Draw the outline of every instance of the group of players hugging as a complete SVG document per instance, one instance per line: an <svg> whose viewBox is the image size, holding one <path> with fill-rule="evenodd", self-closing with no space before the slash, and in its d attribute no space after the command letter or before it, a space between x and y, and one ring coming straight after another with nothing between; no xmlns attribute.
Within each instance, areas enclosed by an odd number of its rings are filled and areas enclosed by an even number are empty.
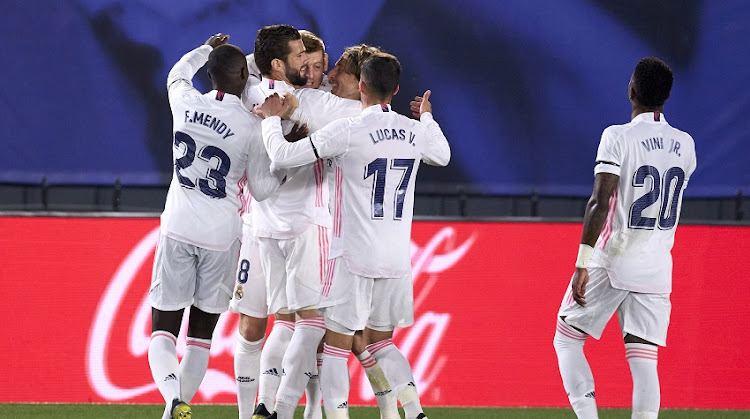
<svg viewBox="0 0 750 419"><path fill-rule="evenodd" d="M327 418L348 418L349 373L347 363L352 351L365 370L383 419L400 419L399 402L407 419L426 419L408 361L392 341L393 331L413 324L410 242L415 183L420 163L445 167L452 156L447 139L433 117L429 90L409 102L413 119L391 109L391 98L398 92L401 66L397 58L376 47L363 44L346 48L330 70L323 41L315 34L282 24L259 29L252 54L247 55L221 32L182 57L168 73L167 87L173 118L173 175L163 212L150 289L152 332L148 357L153 378L166 403L163 418L192 418L190 403L207 371L212 335L220 314L230 309L239 314L234 361L240 419L291 418L303 394L307 394L304 418L322 418L321 400ZM631 368L642 384L651 400L656 369L656 345L663 345L668 322L671 273L657 257L669 254L678 216L681 194L696 163L691 137L668 126L660 110L666 97L651 100L667 71L671 89L671 70L661 61L650 57L639 62L629 86L634 112L632 123L608 128L603 134L597 158L594 192L586 212L576 272L559 314L555 341L563 384L579 417L596 417L593 380L581 348L589 333L596 338L616 309L620 315ZM656 150L659 156L652 164L633 136L654 134L655 129L663 130L658 135L681 142L680 154ZM629 209L646 177L658 196L664 188L666 208L652 218L649 205ZM185 309L190 306L185 355L180 361L175 351ZM204 94L193 87L192 78L205 65L214 90ZM646 271L628 264L637 252L653 243ZM638 400L639 413L658 413L658 381L656 377L656 405ZM644 308L661 320L649 323L641 313ZM659 280L637 281L647 271ZM268 337L266 328L270 314L275 319Z"/></svg>

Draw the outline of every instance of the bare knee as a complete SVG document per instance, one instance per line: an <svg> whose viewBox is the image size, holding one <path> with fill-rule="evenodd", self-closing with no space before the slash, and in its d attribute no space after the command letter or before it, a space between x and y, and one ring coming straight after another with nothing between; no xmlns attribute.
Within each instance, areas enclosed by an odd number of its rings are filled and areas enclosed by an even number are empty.
<svg viewBox="0 0 750 419"><path fill-rule="evenodd" d="M240 318L238 332L244 339L251 342L255 342L264 338L266 332L267 322L267 318L259 318L242 314L240 314Z"/></svg>

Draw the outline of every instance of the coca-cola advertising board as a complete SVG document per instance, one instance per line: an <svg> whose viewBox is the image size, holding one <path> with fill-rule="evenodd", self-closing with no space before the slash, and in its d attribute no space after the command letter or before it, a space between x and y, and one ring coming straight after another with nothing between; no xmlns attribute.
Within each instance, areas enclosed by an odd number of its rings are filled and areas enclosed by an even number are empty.
<svg viewBox="0 0 750 419"><path fill-rule="evenodd" d="M580 223L415 221L412 242L415 311L415 325L396 332L394 340L410 361L423 404L454 406L567 406L552 344L556 313L569 281L581 232ZM150 307L147 295L158 232L158 218L0 217L0 277L2 281L2 340L0 348L0 402L104 402L159 403L163 401L151 379L147 356L150 333ZM750 227L682 225L678 228L674 250L673 309L667 347L658 351L663 407L750 409ZM585 347L596 379L598 405L605 407L630 406L631 380L617 320L613 318L600 341L589 339ZM221 317L212 342L209 370L194 403L236 403L232 356L238 316L227 313ZM361 368L353 358L349 363L352 380L350 404L374 405L374 398ZM184 329L176 350L184 355Z"/></svg>

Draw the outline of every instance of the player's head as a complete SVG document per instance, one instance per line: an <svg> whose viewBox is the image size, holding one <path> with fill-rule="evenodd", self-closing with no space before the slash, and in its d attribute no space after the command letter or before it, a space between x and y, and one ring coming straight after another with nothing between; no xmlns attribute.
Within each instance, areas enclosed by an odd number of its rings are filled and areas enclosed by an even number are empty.
<svg viewBox="0 0 750 419"><path fill-rule="evenodd" d="M344 52L328 75L329 81L331 85L331 93L341 97L358 100L360 99L359 84L361 72L361 64L369 57L373 54L380 52L379 48L363 44L348 47Z"/></svg>
<svg viewBox="0 0 750 419"><path fill-rule="evenodd" d="M631 78L629 85L629 97L634 103L647 108L661 108L670 95L671 89L673 82L673 73L669 66L658 58L652 57L647 57L641 59L637 64Z"/></svg>
<svg viewBox="0 0 750 419"><path fill-rule="evenodd" d="M304 87L318 89L322 82L324 73L328 67L328 56L325 50L325 46L321 38L309 31L305 30L299 30L305 48L305 52L308 60L306 65L302 69L302 75L308 80Z"/></svg>
<svg viewBox="0 0 750 419"><path fill-rule="evenodd" d="M391 99L398 91L401 66L397 58L390 54L381 52L372 55L364 61L361 67L361 74L359 88L363 97L366 96L372 101L376 101L379 103L389 103Z"/></svg>
<svg viewBox="0 0 750 419"><path fill-rule="evenodd" d="M249 73L244 53L239 47L229 44L225 44L217 47L212 50L208 57L207 68L208 75L212 82L214 89L222 91L240 96L244 89Z"/></svg>
<svg viewBox="0 0 750 419"><path fill-rule="evenodd" d="M280 79L299 86L305 85L307 81L300 73L302 68L306 63L307 57L305 53L305 48L298 30L289 25L273 25L261 28L258 32L255 42L254 58L259 69L263 75L276 79Z"/></svg>

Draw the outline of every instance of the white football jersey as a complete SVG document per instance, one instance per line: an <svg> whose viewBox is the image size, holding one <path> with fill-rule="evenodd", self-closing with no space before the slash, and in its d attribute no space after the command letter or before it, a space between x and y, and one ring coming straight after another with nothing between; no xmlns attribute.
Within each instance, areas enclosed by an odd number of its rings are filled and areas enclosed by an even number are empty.
<svg viewBox="0 0 750 419"><path fill-rule="evenodd" d="M248 188L260 197L267 197L279 187L279 180L270 173L270 161L263 145L260 133L260 119L248 111L237 96L217 91L202 94L192 86L191 77L206 63L212 47L202 46L185 55L171 70L167 81L169 100L173 116L173 145L174 171L161 220L161 232L169 237L207 249L225 251L241 236L240 201L240 182L247 182Z"/></svg>
<svg viewBox="0 0 750 419"><path fill-rule="evenodd" d="M326 161L320 159L311 164L289 172L286 183L264 202L251 201L251 222L255 236L282 239L297 237L313 224L327 227L331 227L331 217L328 206L329 202L329 189L326 180ZM292 121L284 121L283 126L285 134L290 131L295 121L306 123L311 133L337 119L357 115L361 112L361 102L342 98L329 93L310 88L296 89L282 81L269 79L264 77L260 83L245 91L244 102L249 109L264 102L265 98L275 93L282 96L289 91L297 97L299 105L291 117ZM242 219L248 220L249 216Z"/></svg>
<svg viewBox="0 0 750 419"><path fill-rule="evenodd" d="M652 293L671 293L672 275L672 264L671 251L679 219L683 192L696 166L696 159L694 141L690 135L670 126L662 114L649 112L638 115L628 124L611 126L604 130L598 150L595 173L610 173L619 176L619 183L610 200L607 219L598 239L589 266L607 268L613 287L637 292Z"/></svg>
<svg viewBox="0 0 750 419"><path fill-rule="evenodd" d="M268 118L262 122L265 145L275 167L293 167L311 162L319 158L333 158L335 182L332 210L333 214L332 240L330 258L342 256L352 273L370 278L389 278L409 275L411 270L410 239L415 183L420 162L440 166L446 166L450 159L450 148L442 130L429 113L423 114L420 121L408 118L391 110L390 105L375 105L364 109L360 116L338 120L297 143L287 143L282 136L278 117Z"/></svg>

